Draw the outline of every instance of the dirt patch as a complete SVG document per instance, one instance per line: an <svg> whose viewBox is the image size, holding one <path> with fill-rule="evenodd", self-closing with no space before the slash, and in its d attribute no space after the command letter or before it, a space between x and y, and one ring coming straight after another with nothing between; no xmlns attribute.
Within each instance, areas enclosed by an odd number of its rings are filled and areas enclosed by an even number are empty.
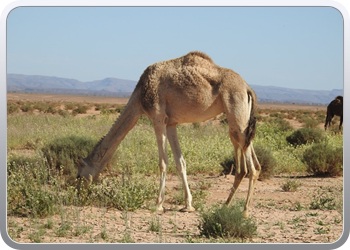
<svg viewBox="0 0 350 250"><path fill-rule="evenodd" d="M167 177L166 199L165 204L166 212L159 216L150 209L145 207L134 212L123 212L113 208L99 207L62 207L62 215L57 215L49 218L32 220L8 215L9 234L16 242L27 243L32 242L40 227L44 227L45 233L37 238L40 242L59 243L87 243L91 242L110 243L126 242L145 243L174 243L207 242L211 240L200 237L198 227L200 223L200 212L184 213L178 211L182 206L174 205L172 197L179 192L180 180L175 176L171 175ZM335 210L314 210L309 208L314 195L322 187L341 187L343 183L343 177L331 178L316 178L298 177L301 185L296 192L285 192L280 188L286 179L281 176L270 180L257 183L253 200L250 211L251 217L257 222L257 235L251 239L245 239L245 242L264 243L327 243L337 241L342 234L343 228L342 214ZM235 176L202 176L189 176L189 185L194 187L196 182L203 181L209 187L206 191L209 195L205 200L205 206L208 207L215 203L223 203L226 199ZM248 179L244 178L234 201L245 199L248 188ZM65 219L69 222L69 227L64 234L59 234ZM45 227L50 219L52 224L51 228Z"/></svg>
<svg viewBox="0 0 350 250"><path fill-rule="evenodd" d="M321 106L315 105L308 105L290 104L284 104L266 103L258 103L258 107L262 109L264 108L269 109L277 109L296 110L304 110L321 111L325 111L327 110L327 106L319 105Z"/></svg>
<svg viewBox="0 0 350 250"><path fill-rule="evenodd" d="M126 104L130 98L109 97L87 96L82 96L64 95L60 95L38 94L32 94L12 93L8 93L7 96L7 100L11 100L32 101L44 101L65 102L76 102L97 103L105 103L122 104Z"/></svg>
<svg viewBox="0 0 350 250"><path fill-rule="evenodd" d="M126 104L130 98L110 97L86 96L61 95L39 94L34 94L12 93L7 93L7 99L10 100L35 101L51 101L74 102L100 103ZM258 108L275 109L290 109L295 110L299 109L304 110L312 110L316 111L318 110L322 110L326 111L327 107L325 106L309 105L287 104L260 103L258 103Z"/></svg>

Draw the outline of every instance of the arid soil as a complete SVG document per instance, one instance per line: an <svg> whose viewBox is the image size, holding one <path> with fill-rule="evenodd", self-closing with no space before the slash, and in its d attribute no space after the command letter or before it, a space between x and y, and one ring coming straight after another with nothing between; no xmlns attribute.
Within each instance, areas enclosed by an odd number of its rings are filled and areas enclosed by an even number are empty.
<svg viewBox="0 0 350 250"><path fill-rule="evenodd" d="M89 96L81 96L61 95L39 94L33 94L11 93L7 93L7 99L10 100L34 101L51 101L72 102L76 102L99 103L106 103L121 104L125 104L128 102L128 98L107 97ZM298 109L321 110L326 110L326 106L297 105L287 104L280 104L262 103L258 103L259 108L280 109Z"/></svg>
<svg viewBox="0 0 350 250"><path fill-rule="evenodd" d="M113 208L97 207L62 207L66 218L59 215L34 221L27 218L8 216L8 226L9 234L16 242L27 243L33 242L33 238L39 230L38 225L46 225L51 219L51 226L44 229L45 233L40 236L40 242L51 243L87 243L91 242L110 243L126 242L145 243L181 243L204 242L225 242L221 239L208 239L199 237L200 212L184 213L178 211L181 207L173 203L173 197L180 192L181 183L177 176L168 175L166 186L166 200L165 204L166 212L162 215L158 215L151 209L152 205L133 212L123 212ZM336 210L316 210L310 209L310 204L314 199L321 187L337 188L341 189L343 185L343 177L329 178L318 178L298 175L295 179L302 185L294 192L286 192L281 189L282 185L291 176L279 176L269 180L257 182L253 199L250 210L250 215L257 223L257 235L250 239L244 239L243 242L266 243L329 243L337 241L341 237L343 230L343 224L342 215ZM223 203L226 199L234 180L234 175L226 176L192 175L188 177L190 186L194 187L196 182L205 183L205 191L208 195L204 203L206 208L215 203ZM99 97L17 94L7 94L8 100L46 100L100 103L111 103L123 104L127 103L127 98L103 98ZM276 104L258 104L262 108L327 110L325 106L307 106ZM248 188L248 179L245 177L234 200L245 199ZM65 220L71 221L71 225L65 234L59 235L58 230Z"/></svg>
<svg viewBox="0 0 350 250"><path fill-rule="evenodd" d="M41 242L58 243L107 243L129 242L142 243L174 243L209 242L209 239L199 237L200 212L184 213L177 211L182 207L173 204L172 198L175 193L179 192L180 182L177 176L168 176L167 181L165 208L166 212L162 215L158 215L150 209L143 208L136 211L124 213L114 208L82 207L63 207L66 219L72 223L65 236L58 236L58 228L63 224L60 214L50 218L53 225L51 229L45 229L45 234L40 237ZM280 188L286 179L280 177L265 181L259 181L256 186L254 198L250 211L251 217L257 222L257 235L251 239L246 239L242 242L265 243L329 243L337 241L342 235L343 223L341 214L335 210L318 210L308 209L314 195L320 187L342 187L343 178L300 178L301 185L296 192L285 192ZM205 200L205 205L209 206L215 203L223 203L226 199L235 176L189 176L189 184L194 187L196 181L204 181L208 186L208 196ZM47 218L35 221L24 218L9 216L8 221L9 225L15 225L23 227L23 231L17 233L19 237L14 240L24 243L30 243L34 233L38 231L37 225L48 225ZM240 187L235 200L245 199L248 188L248 179L245 178ZM87 230L79 233L79 228ZM17 227L10 227L11 231Z"/></svg>

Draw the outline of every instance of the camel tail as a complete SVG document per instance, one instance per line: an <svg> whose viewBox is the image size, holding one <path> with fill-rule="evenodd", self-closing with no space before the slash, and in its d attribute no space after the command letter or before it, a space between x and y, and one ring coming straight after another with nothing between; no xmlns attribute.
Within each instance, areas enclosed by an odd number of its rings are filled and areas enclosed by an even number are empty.
<svg viewBox="0 0 350 250"><path fill-rule="evenodd" d="M247 93L248 97L248 106L249 108L248 112L250 113L249 118L248 125L246 129L246 137L244 149L248 148L252 140L254 139L256 130L256 118L254 114L256 109L257 102L257 98L255 93L252 89L248 89Z"/></svg>

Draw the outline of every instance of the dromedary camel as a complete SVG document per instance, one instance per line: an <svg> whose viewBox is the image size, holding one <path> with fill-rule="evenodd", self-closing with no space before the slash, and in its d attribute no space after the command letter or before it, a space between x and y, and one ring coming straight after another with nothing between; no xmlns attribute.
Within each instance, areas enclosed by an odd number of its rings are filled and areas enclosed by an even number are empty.
<svg viewBox="0 0 350 250"><path fill-rule="evenodd" d="M324 127L326 131L327 129L327 127L329 127L334 116L335 115L340 116L340 121L339 130L343 129L342 128L343 118L343 96L337 96L334 100L330 102L330 103L327 107L327 114L325 123Z"/></svg>
<svg viewBox="0 0 350 250"><path fill-rule="evenodd" d="M128 132L133 128L140 116L144 114L152 120L156 136L159 155L160 181L159 194L157 200L157 212L162 214L165 189L165 179L168 165L167 148L167 140L168 138L175 160L176 167L181 176L185 194L185 207L179 211L190 212L195 210L192 206L192 198L187 181L186 170L186 164L181 151L176 128L176 124L201 122L213 117L225 111L227 116L229 128L229 135L234 147L237 166L234 183L226 203L229 205L244 176L249 172L249 189L243 215L248 217L248 210L255 184L260 172L261 168L251 142L255 134L255 127L256 121L254 115L257 102L256 94L240 76L232 70L220 67L214 63L210 57L200 52L191 52L186 55L175 59L159 62L149 66L142 74L124 110L106 136L102 138L89 155L78 164L78 177L90 181L95 180L110 160L115 151Z"/></svg>

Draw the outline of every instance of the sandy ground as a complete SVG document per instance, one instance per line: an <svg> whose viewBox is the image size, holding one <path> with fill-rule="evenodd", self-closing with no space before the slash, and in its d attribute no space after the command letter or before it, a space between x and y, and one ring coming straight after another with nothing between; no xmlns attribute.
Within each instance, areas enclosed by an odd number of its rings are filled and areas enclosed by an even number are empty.
<svg viewBox="0 0 350 250"><path fill-rule="evenodd" d="M125 104L128 102L129 98L106 97L90 96L81 96L65 95L61 95L39 94L32 94L12 93L8 93L7 96L7 100L12 100L33 101L48 101L69 102L77 102L98 103L106 103Z"/></svg>
<svg viewBox="0 0 350 250"><path fill-rule="evenodd" d="M147 208L140 209L135 212L124 213L114 208L82 207L63 207L63 213L71 223L70 228L64 236L58 236L57 231L62 224L62 217L58 215L40 220L33 220L8 215L8 232L14 241L24 243L32 242L36 232L44 230L44 234L39 236L40 242L57 243L80 243L105 242L112 243L123 242L150 243L172 243L209 242L209 239L203 239L199 237L200 212L184 213L178 211L181 207L172 203L173 196L179 192L180 182L177 176L168 175L167 181L165 206L167 210L164 214L159 216ZM295 192L284 192L281 187L286 181L285 177L279 176L270 180L258 181L250 211L252 218L257 222L257 235L250 239L245 239L244 242L265 243L328 243L337 241L342 234L343 228L342 214L335 210L311 210L309 207L314 195L322 187L337 188L341 189L343 185L343 178L317 178L304 176L296 179L302 184ZM206 183L207 187L205 191L208 195L204 202L207 207L217 202L222 203L226 200L234 180L234 176L213 176L205 175L195 176L191 175L189 179L190 186L195 186L195 183L200 181ZM99 97L19 94L7 94L8 100L45 100L99 103L112 103L123 104L127 103L128 98L103 98ZM258 104L262 108L327 110L325 106L310 106L275 104ZM244 178L237 194L236 200L245 199L248 188L248 179ZM47 224L48 219L52 220L52 228L39 229L40 225ZM152 230L152 225L159 225L160 231Z"/></svg>
<svg viewBox="0 0 350 250"><path fill-rule="evenodd" d="M177 176L168 176L167 181L165 209L167 209L164 214L158 215L150 210L145 208L132 212L124 213L114 208L82 207L63 207L65 218L71 222L71 227L65 236L57 237L57 230L63 224L60 214L50 218L53 222L52 229L45 229L45 234L40 237L41 242L58 243L118 243L126 239L130 242L141 243L174 243L207 242L210 240L199 236L200 212L186 213L177 211L182 207L173 204L171 196L179 190L180 182ZM314 199L312 195L321 187L341 187L343 182L342 177L332 178L300 178L301 185L296 192L284 192L281 187L287 179L279 177L265 181L258 181L255 190L254 198L250 211L251 217L257 222L257 235L250 239L245 239L244 242L261 243L329 243L337 241L342 234L343 228L342 214L335 210L315 210L309 209L310 202ZM205 205L209 206L215 203L223 203L226 199L235 176L203 176L189 176L189 182L191 186L195 186L195 182L200 180L205 182L210 187L205 191L209 194L205 201ZM39 230L39 225L47 224L48 219L37 220L8 216L8 225L18 225L9 227L10 233L15 241L25 243L33 242L30 238ZM248 181L246 177L240 186L235 200L245 199L248 188ZM87 232L77 235L78 228L88 228ZM152 230L152 225L158 225L161 229L157 232ZM23 231L15 233L21 225Z"/></svg>
<svg viewBox="0 0 350 250"><path fill-rule="evenodd" d="M44 101L77 102L100 103L106 103L125 104L128 102L128 98L107 97L89 96L83 96L61 95L39 94L33 94L11 93L7 93L7 99L10 100L34 101ZM326 110L326 106L318 106L304 105L282 104L260 103L258 105L259 108L278 109L299 109L320 110Z"/></svg>

